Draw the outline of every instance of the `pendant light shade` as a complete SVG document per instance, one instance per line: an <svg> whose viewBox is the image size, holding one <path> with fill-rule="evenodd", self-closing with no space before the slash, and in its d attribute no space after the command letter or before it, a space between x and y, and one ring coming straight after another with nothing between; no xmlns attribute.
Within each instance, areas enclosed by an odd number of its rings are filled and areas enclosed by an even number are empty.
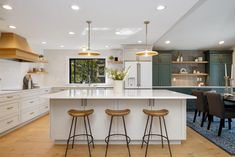
<svg viewBox="0 0 235 157"><path fill-rule="evenodd" d="M78 53L80 56L99 56L100 54L100 53L94 50L91 50L90 47L90 34L91 28L90 24L91 26L91 21L87 21L88 27L88 48L85 50Z"/></svg>
<svg viewBox="0 0 235 157"><path fill-rule="evenodd" d="M148 27L147 27L150 22L148 21L144 21L144 23L146 26L146 37L145 46L145 50L143 51L138 52L137 51L136 56L146 56L146 57L158 55L158 52L150 50L148 50L147 43L148 28L147 30Z"/></svg>

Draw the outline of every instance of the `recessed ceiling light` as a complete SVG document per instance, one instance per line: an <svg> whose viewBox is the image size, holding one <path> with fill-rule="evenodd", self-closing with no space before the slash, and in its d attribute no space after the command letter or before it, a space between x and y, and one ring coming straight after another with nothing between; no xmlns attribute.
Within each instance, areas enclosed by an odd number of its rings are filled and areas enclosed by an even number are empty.
<svg viewBox="0 0 235 157"><path fill-rule="evenodd" d="M12 29L16 29L16 27L12 25L7 26Z"/></svg>
<svg viewBox="0 0 235 157"><path fill-rule="evenodd" d="M159 11L166 9L166 6L162 5L160 5L155 8Z"/></svg>
<svg viewBox="0 0 235 157"><path fill-rule="evenodd" d="M109 48L109 46L107 45L104 47Z"/></svg>
<svg viewBox="0 0 235 157"><path fill-rule="evenodd" d="M221 45L225 43L224 41L219 41L220 46Z"/></svg>
<svg viewBox="0 0 235 157"><path fill-rule="evenodd" d="M125 35L123 36L128 35L132 35L137 33L143 29L141 28L120 28L122 29L117 29L115 33L117 35Z"/></svg>
<svg viewBox="0 0 235 157"><path fill-rule="evenodd" d="M63 48L64 46L65 45L60 45L60 48Z"/></svg>
<svg viewBox="0 0 235 157"><path fill-rule="evenodd" d="M13 9L10 5L4 4L6 5L2 5L2 9L3 8L7 10L12 10Z"/></svg>
<svg viewBox="0 0 235 157"><path fill-rule="evenodd" d="M164 44L170 44L170 41L168 40L164 42L166 43Z"/></svg>
<svg viewBox="0 0 235 157"><path fill-rule="evenodd" d="M76 33L74 32L69 32L68 34L70 35L74 35Z"/></svg>
<svg viewBox="0 0 235 157"><path fill-rule="evenodd" d="M115 32L116 35L120 35L122 33L119 32Z"/></svg>
<svg viewBox="0 0 235 157"><path fill-rule="evenodd" d="M40 43L42 44L46 44L48 43L44 41L42 42Z"/></svg>
<svg viewBox="0 0 235 157"><path fill-rule="evenodd" d="M141 39L140 41L139 39L138 43L142 43Z"/></svg>
<svg viewBox="0 0 235 157"><path fill-rule="evenodd" d="M78 5L73 5L72 4L71 9L75 10L79 10L80 9Z"/></svg>

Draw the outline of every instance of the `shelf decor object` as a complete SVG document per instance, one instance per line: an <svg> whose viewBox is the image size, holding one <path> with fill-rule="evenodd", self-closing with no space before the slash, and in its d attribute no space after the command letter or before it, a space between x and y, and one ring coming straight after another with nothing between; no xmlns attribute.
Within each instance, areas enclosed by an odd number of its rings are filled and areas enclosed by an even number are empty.
<svg viewBox="0 0 235 157"><path fill-rule="evenodd" d="M146 26L146 37L145 46L145 50L143 51L138 52L137 51L136 56L144 56L149 57L150 56L154 56L158 55L158 52L150 50L148 50L147 45L148 29L147 28L149 27L147 27L150 22L151 21L144 21L144 23Z"/></svg>
<svg viewBox="0 0 235 157"><path fill-rule="evenodd" d="M87 49L84 50L78 53L80 56L99 56L100 54L100 53L94 50L91 50L90 47L90 34L91 28L90 24L91 26L91 21L87 21L88 27L88 45Z"/></svg>
<svg viewBox="0 0 235 157"><path fill-rule="evenodd" d="M228 83L229 77L228 76L224 76L225 82L225 94L223 95L227 96L231 94L228 93Z"/></svg>

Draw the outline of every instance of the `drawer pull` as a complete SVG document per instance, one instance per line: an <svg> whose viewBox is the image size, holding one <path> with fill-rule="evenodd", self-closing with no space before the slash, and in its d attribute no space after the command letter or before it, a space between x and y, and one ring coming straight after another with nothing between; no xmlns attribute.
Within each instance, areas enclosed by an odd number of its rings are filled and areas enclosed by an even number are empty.
<svg viewBox="0 0 235 157"><path fill-rule="evenodd" d="M34 101L30 101L30 103L34 103Z"/></svg>
<svg viewBox="0 0 235 157"><path fill-rule="evenodd" d="M13 98L13 96L7 96L8 99Z"/></svg>
<svg viewBox="0 0 235 157"><path fill-rule="evenodd" d="M45 106L46 110L48 107L49 106Z"/></svg>
<svg viewBox="0 0 235 157"><path fill-rule="evenodd" d="M7 124L10 124L14 121L12 120L10 121L8 121Z"/></svg>
<svg viewBox="0 0 235 157"><path fill-rule="evenodd" d="M14 108L15 107L7 107L7 110L10 110Z"/></svg>
<svg viewBox="0 0 235 157"><path fill-rule="evenodd" d="M31 112L30 115L34 114L34 112Z"/></svg>

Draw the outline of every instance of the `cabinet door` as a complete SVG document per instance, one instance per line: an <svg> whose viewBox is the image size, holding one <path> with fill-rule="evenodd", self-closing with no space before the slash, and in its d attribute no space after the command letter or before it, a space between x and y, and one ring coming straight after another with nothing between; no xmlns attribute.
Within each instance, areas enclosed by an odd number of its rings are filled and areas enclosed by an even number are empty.
<svg viewBox="0 0 235 157"><path fill-rule="evenodd" d="M224 70L221 72L219 71L223 70L221 68L221 64L210 64L210 69L209 74L208 78L209 76L209 83L207 83L211 86L216 86L220 85L221 77L220 75L223 75L224 77Z"/></svg>
<svg viewBox="0 0 235 157"><path fill-rule="evenodd" d="M159 65L158 75L159 85L162 86L170 86L171 84L171 65L167 64L159 64L158 67Z"/></svg>
<svg viewBox="0 0 235 157"><path fill-rule="evenodd" d="M140 83L140 88L152 88L152 73L149 71L152 71L152 63L150 62L140 62L140 69L139 71L140 75L139 73L140 79L139 77L140 81L139 79Z"/></svg>
<svg viewBox="0 0 235 157"><path fill-rule="evenodd" d="M128 136L133 140L141 140L144 132L145 126L147 120L147 116L143 113L143 109L150 109L150 107L146 104L148 104L148 100L119 100L118 107L120 109L125 109L127 108L131 110L130 114L126 116L125 115L125 119L127 131ZM118 132L120 133L124 133L123 122L121 118L119 118L118 121ZM119 137L119 139L124 139L123 137Z"/></svg>
<svg viewBox="0 0 235 157"><path fill-rule="evenodd" d="M95 140L101 140L103 141L108 134L109 127L110 123L111 117L106 114L105 111L107 109L117 109L117 106L115 100L88 100L87 103L86 109L94 109L94 113L90 116L89 116L91 127L92 132ZM115 117L113 120L112 131L112 133L117 133L117 120ZM103 130L101 131L96 131L98 130ZM115 139L115 137L111 138L114 139Z"/></svg>
<svg viewBox="0 0 235 157"><path fill-rule="evenodd" d="M133 88L131 87L136 88L137 86L137 62L125 62L125 69L129 68L128 76L127 77L125 81L125 88Z"/></svg>
<svg viewBox="0 0 235 157"><path fill-rule="evenodd" d="M152 68L153 77L152 82L153 80L153 86L159 86L159 79L158 74L159 76L159 69L158 71L159 65L157 64L153 64L153 70Z"/></svg>

